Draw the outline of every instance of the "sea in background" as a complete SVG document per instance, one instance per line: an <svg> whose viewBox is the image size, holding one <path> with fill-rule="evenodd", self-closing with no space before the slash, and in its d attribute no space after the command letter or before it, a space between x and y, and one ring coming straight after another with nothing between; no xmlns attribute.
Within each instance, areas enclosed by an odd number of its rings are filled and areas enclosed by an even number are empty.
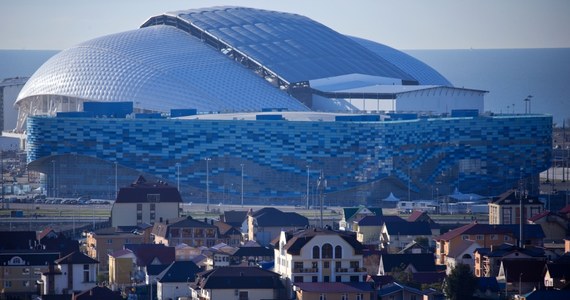
<svg viewBox="0 0 570 300"><path fill-rule="evenodd" d="M529 95L533 96L530 104L532 113L544 113L553 115L554 121L558 126L562 125L563 120L570 124L570 48L552 48L550 49L490 49L446 50L410 50L404 51L429 65L440 72L444 76L456 87L484 90L489 92L485 97L485 110L500 113L525 113L525 104L524 99ZM4 78L22 76L31 76L39 66L59 51L21 50L0 50L0 80Z"/></svg>

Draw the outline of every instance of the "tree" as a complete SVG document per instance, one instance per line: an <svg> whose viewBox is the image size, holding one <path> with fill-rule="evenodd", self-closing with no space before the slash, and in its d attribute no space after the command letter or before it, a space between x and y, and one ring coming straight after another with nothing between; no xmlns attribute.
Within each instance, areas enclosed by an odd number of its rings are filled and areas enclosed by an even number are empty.
<svg viewBox="0 0 570 300"><path fill-rule="evenodd" d="M477 279L471 271L469 266L465 264L458 264L451 272L449 276L445 279L443 291L448 299L455 300L472 299L477 285Z"/></svg>
<svg viewBox="0 0 570 300"><path fill-rule="evenodd" d="M391 271L391 275L396 282L415 288L416 288L420 289L421 285L413 280L413 275L411 271L406 270L406 265L402 264L401 266L393 268Z"/></svg>

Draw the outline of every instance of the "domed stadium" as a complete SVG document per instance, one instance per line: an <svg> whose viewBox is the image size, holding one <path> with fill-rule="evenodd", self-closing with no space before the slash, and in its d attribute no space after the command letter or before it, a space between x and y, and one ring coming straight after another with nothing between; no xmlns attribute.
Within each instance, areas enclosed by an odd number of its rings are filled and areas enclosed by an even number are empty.
<svg viewBox="0 0 570 300"><path fill-rule="evenodd" d="M484 112L484 96L487 91L455 87L434 69L407 54L376 42L344 35L306 17L294 14L240 7L215 7L172 12L151 17L138 29L109 35L87 41L58 53L37 70L21 91L16 102L19 112L16 131L26 134L29 168L42 173L45 186L50 196L85 194L113 198L118 186L127 185L140 174L178 186L185 201L212 201L233 203L241 198L253 203L307 204L325 195L331 205L375 203L392 193L401 198L418 199L434 198L434 189L448 194L457 189L466 192L494 195L516 184L522 165L529 190L536 189L539 172L546 169L549 159L551 117L542 115L494 115Z"/></svg>

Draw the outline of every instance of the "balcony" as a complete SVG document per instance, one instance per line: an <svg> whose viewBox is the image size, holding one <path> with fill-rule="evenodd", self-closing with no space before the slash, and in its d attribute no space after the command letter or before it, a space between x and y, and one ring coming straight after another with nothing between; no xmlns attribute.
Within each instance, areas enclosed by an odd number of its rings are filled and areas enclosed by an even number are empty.
<svg viewBox="0 0 570 300"><path fill-rule="evenodd" d="M297 268L293 270L293 273L318 273L318 268Z"/></svg>
<svg viewBox="0 0 570 300"><path fill-rule="evenodd" d="M366 268L360 267L362 268L336 268L335 271L337 273L356 273L365 272L367 271Z"/></svg>

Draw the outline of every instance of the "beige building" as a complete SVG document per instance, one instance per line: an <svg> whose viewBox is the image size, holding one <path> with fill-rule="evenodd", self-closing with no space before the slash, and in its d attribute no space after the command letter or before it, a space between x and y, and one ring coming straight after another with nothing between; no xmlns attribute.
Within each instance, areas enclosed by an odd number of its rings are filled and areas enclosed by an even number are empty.
<svg viewBox="0 0 570 300"><path fill-rule="evenodd" d="M49 266L53 266L53 262L60 257L60 252L48 252L41 250L15 250L11 251L0 251L0 288L3 297L25 298L33 294L37 294L38 288L36 282L40 280L42 273L49 271Z"/></svg>
<svg viewBox="0 0 570 300"><path fill-rule="evenodd" d="M151 227L140 233L126 232L119 232L114 228L110 227L87 233L86 238L86 243L85 247L88 256L100 262L98 269L98 273L107 273L109 270L109 255L119 250L123 249L125 244L135 244L150 243L150 231Z"/></svg>
<svg viewBox="0 0 570 300"><path fill-rule="evenodd" d="M515 190L509 190L490 202L489 203L489 224L520 224L520 202L522 198L524 208L523 209L523 218L525 221L534 216L537 215L543 211L543 205L537 198L529 197L525 195L519 195L519 192Z"/></svg>
<svg viewBox="0 0 570 300"><path fill-rule="evenodd" d="M275 260L274 271L278 273L292 283L313 282L362 282L367 273L363 265L363 252L364 246L349 234L325 229L309 228L295 232L288 232L282 231L279 238L274 245Z"/></svg>
<svg viewBox="0 0 570 300"><path fill-rule="evenodd" d="M176 187L172 187L163 182L149 183L140 175L136 182L127 187L121 188L113 205L111 213L111 222L113 227L128 226L136 226L141 223L152 224L179 217L179 206L182 201L181 197Z"/></svg>
<svg viewBox="0 0 570 300"><path fill-rule="evenodd" d="M159 244L163 244L166 246L176 246L180 244L185 244L192 247L199 247L203 246L207 247L211 247L219 243L226 242L225 238L220 237L218 229L212 222L204 222L194 219L190 216L186 217L178 218L155 223L152 232L154 243Z"/></svg>

